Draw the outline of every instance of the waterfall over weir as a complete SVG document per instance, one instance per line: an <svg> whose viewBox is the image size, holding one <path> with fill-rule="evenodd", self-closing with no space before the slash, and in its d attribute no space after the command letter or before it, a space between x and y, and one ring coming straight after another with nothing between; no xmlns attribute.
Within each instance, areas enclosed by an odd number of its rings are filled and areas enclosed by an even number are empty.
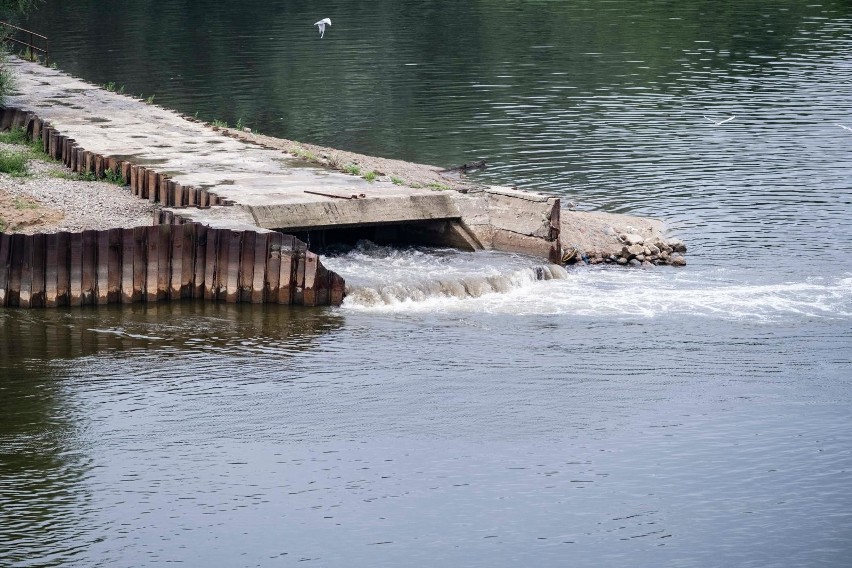
<svg viewBox="0 0 852 568"><path fill-rule="evenodd" d="M505 294L541 281L567 278L568 273L563 267L553 264L542 264L536 259L528 256L489 252L467 253L453 249L409 247L403 249L377 245L369 241L361 241L355 248L343 254L324 257L324 261L345 273L347 278L346 305L355 309L412 304L431 305L481 297L491 294Z"/></svg>

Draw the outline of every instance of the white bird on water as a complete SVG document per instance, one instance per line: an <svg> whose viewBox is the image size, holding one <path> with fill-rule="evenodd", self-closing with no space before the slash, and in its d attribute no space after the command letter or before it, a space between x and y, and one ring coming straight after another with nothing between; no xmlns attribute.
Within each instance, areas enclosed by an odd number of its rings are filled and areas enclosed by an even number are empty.
<svg viewBox="0 0 852 568"><path fill-rule="evenodd" d="M718 126L728 122L736 118L736 116L731 116L728 118L720 121L716 121L704 115L704 118L712 123L713 123L714 126Z"/></svg>
<svg viewBox="0 0 852 568"><path fill-rule="evenodd" d="M325 25L331 26L332 24L330 18L324 18L313 25L318 26L320 34L321 34L321 39L324 37Z"/></svg>

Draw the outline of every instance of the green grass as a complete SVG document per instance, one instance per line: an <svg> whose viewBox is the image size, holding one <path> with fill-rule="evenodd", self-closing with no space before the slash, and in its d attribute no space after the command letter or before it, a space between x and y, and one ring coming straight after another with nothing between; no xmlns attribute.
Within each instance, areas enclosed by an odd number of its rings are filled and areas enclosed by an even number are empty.
<svg viewBox="0 0 852 568"><path fill-rule="evenodd" d="M125 86L123 85L119 86L114 82L111 81L103 85L104 89L110 92L115 92L119 94L124 94L125 90Z"/></svg>
<svg viewBox="0 0 852 568"><path fill-rule="evenodd" d="M34 209L38 207L38 205L27 200L19 196L14 198L13 205L17 210Z"/></svg>
<svg viewBox="0 0 852 568"><path fill-rule="evenodd" d="M319 161L318 157L314 153L307 150L297 145L292 151L295 155L310 161L315 162Z"/></svg>
<svg viewBox="0 0 852 568"><path fill-rule="evenodd" d="M1 217L0 218L0 232L5 232L8 227L9 226L7 221Z"/></svg>
<svg viewBox="0 0 852 568"><path fill-rule="evenodd" d="M343 165L342 171L353 175L360 176L361 172L359 167L357 165L353 164L348 164L344 166Z"/></svg>
<svg viewBox="0 0 852 568"><path fill-rule="evenodd" d="M377 179L378 175L375 171L370 171L363 175L364 179L369 182L373 182Z"/></svg>
<svg viewBox="0 0 852 568"><path fill-rule="evenodd" d="M404 185L405 181L403 179L396 176L391 176L390 179L393 184L398 185Z"/></svg>
<svg viewBox="0 0 852 568"><path fill-rule="evenodd" d="M222 121L217 119L214 119L212 123L213 127L224 128L228 128L228 124L226 121Z"/></svg>
<svg viewBox="0 0 852 568"><path fill-rule="evenodd" d="M12 144L26 144L28 140L26 131L22 128L13 128L7 131L0 132L0 142Z"/></svg>
<svg viewBox="0 0 852 568"><path fill-rule="evenodd" d="M109 169L105 170L103 180L109 183L112 183L119 186L123 186L127 185L126 181L124 177L119 170Z"/></svg>
<svg viewBox="0 0 852 568"><path fill-rule="evenodd" d="M448 185L442 184L437 182L433 182L426 185L431 189L436 190L442 191L449 190L452 188Z"/></svg>
<svg viewBox="0 0 852 568"><path fill-rule="evenodd" d="M150 105L152 105L154 102L155 95L151 94L153 95L151 95L145 99L145 102Z"/></svg>
<svg viewBox="0 0 852 568"><path fill-rule="evenodd" d="M0 151L0 172L6 173L15 176L24 176L28 174L27 163L27 156L24 152L6 151Z"/></svg>

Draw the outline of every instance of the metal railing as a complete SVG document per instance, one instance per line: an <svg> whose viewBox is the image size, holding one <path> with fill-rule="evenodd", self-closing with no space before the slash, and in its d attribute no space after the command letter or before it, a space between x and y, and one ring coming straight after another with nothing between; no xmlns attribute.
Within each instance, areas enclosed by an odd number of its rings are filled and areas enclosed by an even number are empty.
<svg viewBox="0 0 852 568"><path fill-rule="evenodd" d="M18 47L23 58L35 61L39 61L45 64L49 64L49 42L46 36L19 27L8 23L0 21L0 32L4 41L12 43Z"/></svg>

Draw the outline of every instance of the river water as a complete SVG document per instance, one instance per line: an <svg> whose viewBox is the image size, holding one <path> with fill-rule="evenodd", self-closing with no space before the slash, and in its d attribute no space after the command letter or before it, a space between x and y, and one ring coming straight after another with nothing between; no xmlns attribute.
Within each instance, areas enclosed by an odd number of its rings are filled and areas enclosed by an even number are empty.
<svg viewBox="0 0 852 568"><path fill-rule="evenodd" d="M489 164L480 179L557 193L587 209L660 216L690 247L686 269L536 268L538 261L513 255L420 249L394 250L367 243L324 262L347 277L351 293L340 309L181 304L0 313L0 566L136 566L178 562L193 566L273 566L305 561L317 566L847 566L852 548L852 131L852 74L852 7L848 2L668 1L440 1L216 2L210 1L48 2L28 24L51 37L51 55L61 68L96 83L113 82L165 106L205 118L241 122L267 134L446 166L484 157ZM312 23L330 16L323 40Z"/></svg>

